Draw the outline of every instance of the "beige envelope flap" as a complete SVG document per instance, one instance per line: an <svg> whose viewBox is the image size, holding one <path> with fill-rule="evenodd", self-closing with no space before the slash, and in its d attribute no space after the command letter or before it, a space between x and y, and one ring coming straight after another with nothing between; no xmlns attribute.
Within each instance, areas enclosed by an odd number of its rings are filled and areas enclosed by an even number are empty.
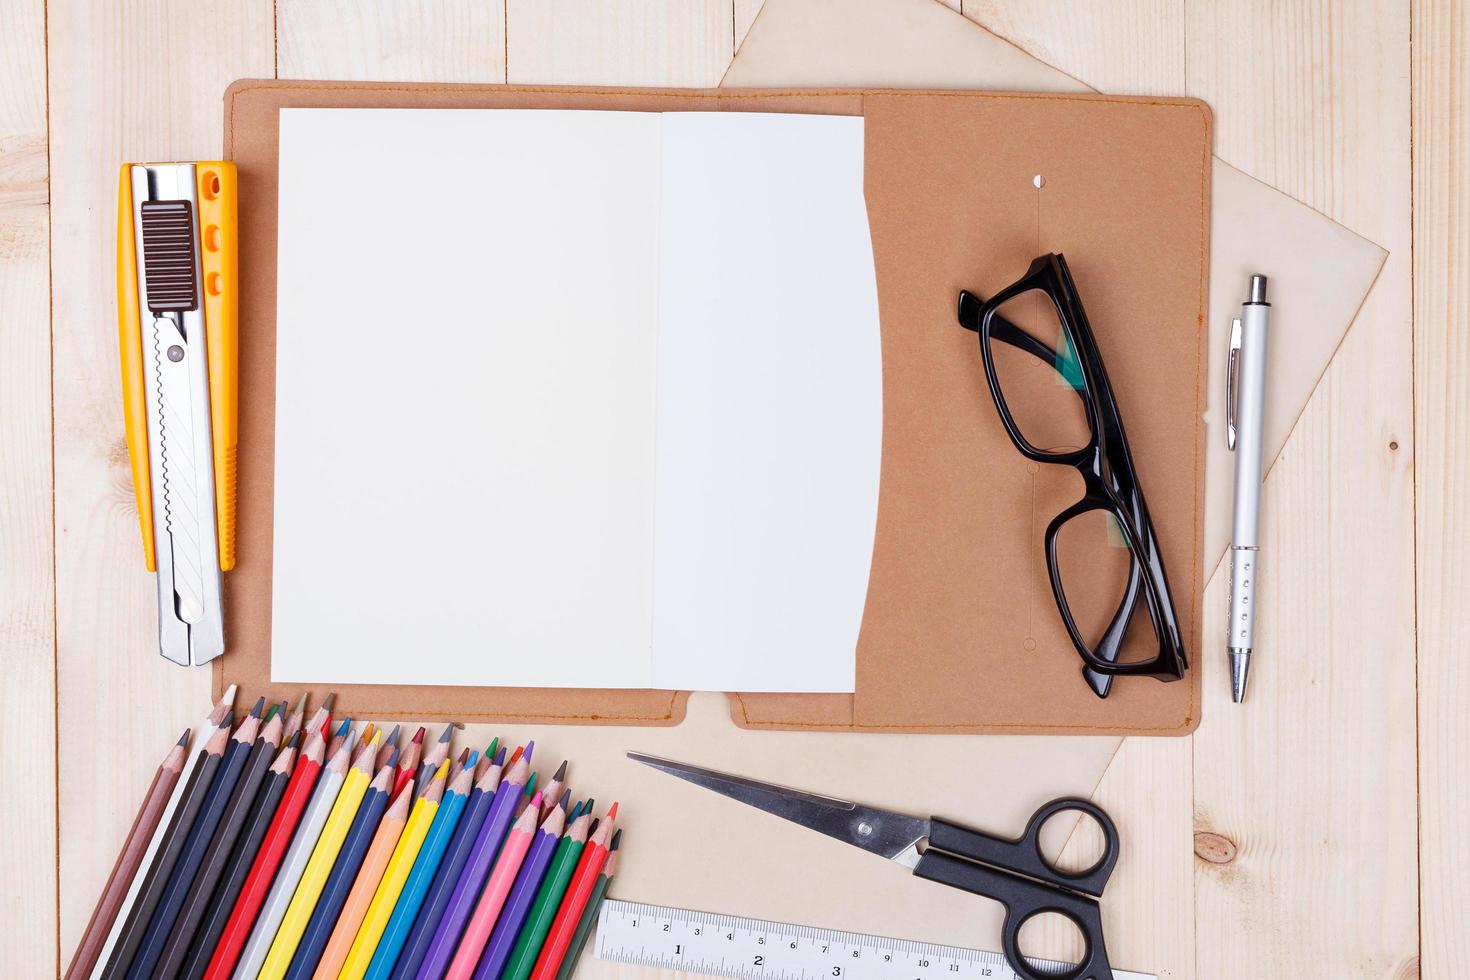
<svg viewBox="0 0 1470 980"><path fill-rule="evenodd" d="M1229 544L1234 465L1224 437L1225 382L1224 363L1231 318L1238 314L1252 272L1272 277L1273 325L1265 440L1267 466L1274 462L1361 305L1387 254L1382 248L1283 193L1215 158L1212 177L1211 272L1204 551L1203 577L1210 578ZM1087 92L1091 88L933 0L767 0L721 83L722 87L805 86L951 88L982 90ZM1129 393L1119 393L1126 418Z"/></svg>

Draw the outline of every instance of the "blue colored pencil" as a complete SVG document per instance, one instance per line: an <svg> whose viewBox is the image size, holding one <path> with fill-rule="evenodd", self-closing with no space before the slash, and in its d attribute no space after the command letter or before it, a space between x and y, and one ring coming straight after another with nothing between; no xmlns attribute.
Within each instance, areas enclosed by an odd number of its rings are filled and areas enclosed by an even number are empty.
<svg viewBox="0 0 1470 980"><path fill-rule="evenodd" d="M386 980L390 977L427 892L467 802L473 771L465 768L456 778L455 784L448 788L374 952L365 975L365 980Z"/></svg>
<svg viewBox="0 0 1470 980"><path fill-rule="evenodd" d="M475 784L443 858L411 930L394 972L395 977L415 977L429 950L438 925L488 815L500 782L501 768L491 760L490 766Z"/></svg>
<svg viewBox="0 0 1470 980"><path fill-rule="evenodd" d="M315 971L383 815L389 804L388 793L394 774L392 765L384 765L377 773L361 802L303 934L286 975L286 980L307 980Z"/></svg>

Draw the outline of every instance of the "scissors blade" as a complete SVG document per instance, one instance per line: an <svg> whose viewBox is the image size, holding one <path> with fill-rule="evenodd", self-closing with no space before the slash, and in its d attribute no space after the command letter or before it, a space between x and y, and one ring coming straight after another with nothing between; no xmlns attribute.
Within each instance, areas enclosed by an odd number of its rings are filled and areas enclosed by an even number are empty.
<svg viewBox="0 0 1470 980"><path fill-rule="evenodd" d="M628 758L748 805L897 862L912 869L918 861L920 844L929 834L930 820L813 794L630 751Z"/></svg>

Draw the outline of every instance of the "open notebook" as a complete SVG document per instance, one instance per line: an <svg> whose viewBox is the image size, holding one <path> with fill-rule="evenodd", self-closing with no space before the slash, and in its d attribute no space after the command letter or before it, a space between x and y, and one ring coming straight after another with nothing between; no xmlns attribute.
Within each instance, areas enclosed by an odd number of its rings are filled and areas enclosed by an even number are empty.
<svg viewBox="0 0 1470 980"><path fill-rule="evenodd" d="M863 194L863 117L745 113L434 109L282 109L280 121L274 569L271 676L277 683L339 678L359 683L820 692L851 692L874 539L882 432L881 360L874 266Z"/></svg>

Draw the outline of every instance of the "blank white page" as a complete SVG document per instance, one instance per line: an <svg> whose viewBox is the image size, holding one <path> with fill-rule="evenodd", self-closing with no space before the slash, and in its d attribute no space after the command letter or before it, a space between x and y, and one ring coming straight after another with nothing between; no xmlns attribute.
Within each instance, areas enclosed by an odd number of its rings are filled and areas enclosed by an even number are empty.
<svg viewBox="0 0 1470 980"><path fill-rule="evenodd" d="M289 108L281 112L272 678L276 681L614 687L649 687L660 121L655 113Z"/></svg>
<svg viewBox="0 0 1470 980"><path fill-rule="evenodd" d="M874 267L863 192L863 120L859 117L734 113L678 113L664 117L663 157L653 675L659 688L737 691L852 692L855 679L855 649L866 596L876 518L881 448L881 357Z"/></svg>

